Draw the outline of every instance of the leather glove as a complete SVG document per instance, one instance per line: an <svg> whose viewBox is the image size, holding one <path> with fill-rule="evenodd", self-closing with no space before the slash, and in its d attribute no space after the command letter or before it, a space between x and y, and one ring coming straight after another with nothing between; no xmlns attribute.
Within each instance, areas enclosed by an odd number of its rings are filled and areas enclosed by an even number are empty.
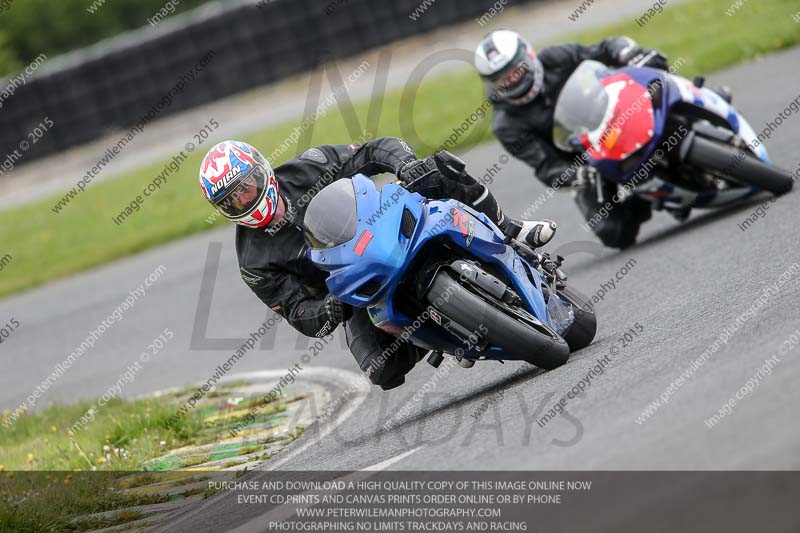
<svg viewBox="0 0 800 533"><path fill-rule="evenodd" d="M448 151L443 150L434 155L434 161L440 173L447 178L453 180L457 180L465 175L466 164L462 159Z"/></svg>
<svg viewBox="0 0 800 533"><path fill-rule="evenodd" d="M621 63L628 66L649 67L667 71L669 67L667 56L658 50L639 47L640 46L633 46L625 49L619 58Z"/></svg>
<svg viewBox="0 0 800 533"><path fill-rule="evenodd" d="M615 184L608 182L604 182L600 173L596 168L590 165L585 165L578 168L575 180L572 184L573 197L577 198L583 196L589 195L596 198L597 204L603 204L613 196L613 192L616 188Z"/></svg>
<svg viewBox="0 0 800 533"><path fill-rule="evenodd" d="M331 294L328 294L325 299L325 308L330 320L337 325L346 322L352 315L352 307L349 305L343 302Z"/></svg>
<svg viewBox="0 0 800 533"><path fill-rule="evenodd" d="M669 69L669 64L667 56L663 53L657 50L652 50L653 54L645 63L645 66L661 70L668 71Z"/></svg>
<svg viewBox="0 0 800 533"><path fill-rule="evenodd" d="M577 169L574 180L571 185L575 189L594 188L596 184L601 178L598 170L594 167L590 165L583 165Z"/></svg>
<svg viewBox="0 0 800 533"><path fill-rule="evenodd" d="M406 162L398 169L397 175L401 183L406 187L417 185L418 188L423 185L420 181L429 176L437 172L446 178L453 180L459 181L465 174L466 163L460 158L448 151L444 150L434 155L423 159Z"/></svg>
<svg viewBox="0 0 800 533"><path fill-rule="evenodd" d="M413 191L413 185L424 185L419 182L425 178L437 172L438 168L432 155L424 159L419 159L407 162L401 165L397 172L397 176L401 184L406 188Z"/></svg>

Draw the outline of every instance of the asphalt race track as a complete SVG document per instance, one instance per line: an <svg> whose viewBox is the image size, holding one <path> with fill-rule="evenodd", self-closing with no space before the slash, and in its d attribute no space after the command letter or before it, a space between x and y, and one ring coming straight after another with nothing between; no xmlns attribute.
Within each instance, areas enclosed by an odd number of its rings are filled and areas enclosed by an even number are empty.
<svg viewBox="0 0 800 533"><path fill-rule="evenodd" d="M798 350L784 354L772 373L711 430L703 424L800 328L800 278L792 275L687 381L667 394L668 401L643 423L636 421L646 407L666 392L672 382L800 258L797 228L796 192L779 199L745 233L738 227L761 202L754 202L722 212L696 213L682 226L660 212L642 230L639 244L622 252L601 248L585 229L569 194L557 194L535 216L559 221L558 236L549 249L562 249L571 283L590 297L624 271L596 307L600 327L594 343L549 374L515 364L486 363L454 370L410 409L409 415L388 432L381 428L433 375L433 368L422 362L407 378L407 385L384 394L376 388L337 431L280 465L281 469L359 470L396 458L389 468L435 470L692 469L794 469L800 466L800 427L794 407L800 403ZM208 339L244 338L264 320L265 310L238 277L231 228L187 239L0 302L0 322L13 315L22 325L3 349L10 355L0 382L3 407L17 405L161 263L167 268L163 276L50 388L40 403L99 396L166 326L177 334L159 359L148 364L124 391L127 396L205 380L241 341ZM800 48L712 76L708 83L733 86L736 106L758 131L798 96ZM525 166L513 161L503 166L492 188L511 215L521 214L544 190ZM294 366L306 345L284 324L278 330L273 349L251 353L237 365L236 372ZM210 499L201 511L186 516L169 531L221 531L254 519L223 500ZM800 163L800 114L793 114L773 135L767 146L776 164L795 171ZM567 401L566 412L540 428L535 421L577 385L604 355L613 361L578 397ZM465 154L474 175L501 161L501 148L492 142ZM337 341L315 360L316 365L357 371L349 353ZM210 310L202 304L201 281L213 279L221 252ZM192 334L197 315L208 318L206 332ZM494 401L476 422L476 410L494 397ZM619 339L634 328L631 342Z"/></svg>

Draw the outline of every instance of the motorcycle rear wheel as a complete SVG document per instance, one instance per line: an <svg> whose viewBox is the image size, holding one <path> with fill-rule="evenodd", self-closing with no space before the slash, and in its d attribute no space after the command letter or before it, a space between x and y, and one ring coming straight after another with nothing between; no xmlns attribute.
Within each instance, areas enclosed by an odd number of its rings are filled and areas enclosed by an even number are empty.
<svg viewBox="0 0 800 533"><path fill-rule="evenodd" d="M739 160L741 150L728 144L694 135L686 155L686 162L702 169L722 173L739 182L758 187L777 195L785 194L793 188L793 180L789 173L766 163L748 153L743 159Z"/></svg>
<svg viewBox="0 0 800 533"><path fill-rule="evenodd" d="M448 271L442 270L435 277L426 295L427 301L445 316L472 332L477 331L483 326L488 330L483 339L520 359L543 369L553 369L566 363L570 354L570 348L565 340L552 329L542 323L523 309L515 308L488 295L479 295L457 282Z"/></svg>

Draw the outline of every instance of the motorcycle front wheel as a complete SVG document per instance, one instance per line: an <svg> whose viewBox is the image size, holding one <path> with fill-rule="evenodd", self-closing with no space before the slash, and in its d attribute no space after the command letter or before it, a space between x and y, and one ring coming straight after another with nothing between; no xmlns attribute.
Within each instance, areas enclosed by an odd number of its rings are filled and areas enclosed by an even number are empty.
<svg viewBox="0 0 800 533"><path fill-rule="evenodd" d="M482 331L481 325L488 331L481 337L491 345L498 347L517 358L544 369L552 369L562 365L569 359L570 347L563 338L524 309L512 306L487 294L479 294L477 288L470 290L455 280L448 271L442 270L435 277L426 295L428 302L449 319L471 332Z"/></svg>
<svg viewBox="0 0 800 533"><path fill-rule="evenodd" d="M588 299L579 292L569 287L558 290L558 296L572 306L574 317L574 322L566 331L563 336L570 348L573 352L586 347L591 343L595 336L597 327L596 318L593 308Z"/></svg>

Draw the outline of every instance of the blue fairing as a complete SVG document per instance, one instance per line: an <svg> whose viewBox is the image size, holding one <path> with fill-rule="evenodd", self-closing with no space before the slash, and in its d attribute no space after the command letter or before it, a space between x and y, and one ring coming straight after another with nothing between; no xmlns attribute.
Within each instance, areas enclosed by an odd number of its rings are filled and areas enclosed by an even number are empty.
<svg viewBox="0 0 800 533"><path fill-rule="evenodd" d="M358 227L352 239L334 248L309 250L309 257L316 265L330 273L326 283L330 292L345 302L357 307L367 307L373 324L396 335L409 327L416 343L434 349L448 351L463 348L467 357L485 356L497 359L511 358L498 349L487 353L478 353L465 348L464 344L441 328L429 326L399 312L394 305L396 291L410 264L420 250L433 239L444 237L482 263L496 265L508 280L512 280L518 293L524 300L529 311L544 324L552 327L542 293L542 280L539 273L504 243L504 235L486 216L457 201L452 200L432 201L393 184L385 185L379 192L371 179L359 174L352 178L356 198ZM405 209L417 221L410 239L403 235L402 222Z"/></svg>

